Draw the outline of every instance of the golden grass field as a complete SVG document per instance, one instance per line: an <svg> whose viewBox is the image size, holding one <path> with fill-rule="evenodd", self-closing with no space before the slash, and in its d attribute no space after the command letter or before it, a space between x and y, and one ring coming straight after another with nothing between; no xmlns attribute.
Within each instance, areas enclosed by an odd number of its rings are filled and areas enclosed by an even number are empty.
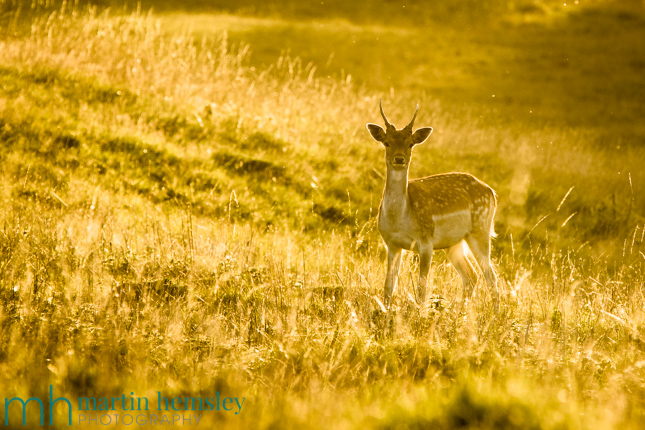
<svg viewBox="0 0 645 430"><path fill-rule="evenodd" d="M559 429L639 429L645 421L645 172L645 11L638 1L520 2L372 2L270 3L251 0L123 5L0 0L0 394L0 424L10 428L57 427L95 428L200 428ZM440 252L435 253L429 306L420 307L413 301L418 261L412 254L405 255L392 311L381 312L386 253L375 225L385 170L382 147L370 139L364 124L381 121L377 105L381 97L390 120L402 127L420 103L416 125L435 128L430 140L414 150L411 178L447 171L468 171L494 187L499 199L493 254L502 292L499 314L494 311L490 293L481 281L472 300L463 300L459 277ZM218 411L187 408L188 400L215 398L232 399ZM103 407L79 410L79 398L107 399ZM158 397L178 399L177 408L159 411ZM138 411L125 398L149 399L149 410ZM23 407L11 398L43 400L42 416L35 400ZM122 421L127 414L145 420L145 424ZM172 423L175 415L192 421Z"/></svg>

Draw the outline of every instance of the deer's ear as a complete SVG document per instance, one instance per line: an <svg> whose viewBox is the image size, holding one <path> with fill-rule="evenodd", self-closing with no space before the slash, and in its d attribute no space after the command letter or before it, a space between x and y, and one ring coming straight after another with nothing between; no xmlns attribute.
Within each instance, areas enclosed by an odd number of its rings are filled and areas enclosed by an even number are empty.
<svg viewBox="0 0 645 430"><path fill-rule="evenodd" d="M412 136L413 144L420 144L427 140L433 130L431 127L425 127L423 128L417 129L413 134Z"/></svg>
<svg viewBox="0 0 645 430"><path fill-rule="evenodd" d="M367 123L367 128L370 134L374 140L379 142L384 143L385 141L386 134L382 127L376 124L371 123Z"/></svg>

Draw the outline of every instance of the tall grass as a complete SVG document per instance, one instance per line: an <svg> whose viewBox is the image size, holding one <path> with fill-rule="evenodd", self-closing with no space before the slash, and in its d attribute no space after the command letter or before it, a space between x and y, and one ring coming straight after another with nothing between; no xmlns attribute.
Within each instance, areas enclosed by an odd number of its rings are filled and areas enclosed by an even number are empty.
<svg viewBox="0 0 645 430"><path fill-rule="evenodd" d="M642 382L643 268L623 268L617 277L595 267L582 268L572 255L551 254L552 274L531 275L529 267L519 267L510 279L500 315L492 314L489 293L480 288L472 302L463 303L457 275L443 263L435 267L431 310L420 311L412 299L412 274L416 261L405 260L394 313L384 316L373 297L380 295L383 276L380 260L374 256L360 258L339 239L329 239L311 248L279 233L261 234L253 227L194 218L182 211L157 212L154 205L143 200L103 193L92 206L65 212L35 204L3 211L2 252L3 392L24 396L43 396L50 383L68 397L111 395L133 392L153 398L156 390L171 395L208 395L216 390L249 398L247 408L241 416L204 414L205 423L244 428L250 425L326 427L330 422L350 427L399 425L453 427L460 424L482 428L568 428L609 426L624 420L637 426L643 414L638 402Z"/></svg>
<svg viewBox="0 0 645 430"><path fill-rule="evenodd" d="M637 428L643 418L643 238L640 148L610 163L587 145L585 133L507 128L449 114L437 100L424 100L418 124L429 122L438 131L432 145L418 151L413 173L427 172L430 159L435 170L472 170L499 190L501 206L496 247L504 292L500 314L493 314L489 292L480 285L473 300L464 300L454 271L437 255L430 306L420 309L412 298L416 259L406 256L393 312L384 315L378 303L384 276L374 218L383 178L379 149L362 134L365 121L376 121L377 93L355 86L349 76L339 79L317 77L314 67L286 55L266 70L253 69L246 60L247 46L230 47L225 34L194 40L188 32L167 37L152 14L80 11L66 7L33 20L25 33L17 20L0 41L0 163L0 275L1 391L12 396L47 398L50 383L60 396L115 395L132 392L153 398L158 390L169 396L212 396L215 391L248 399L242 414L204 413L204 425L238 428L406 427L411 428ZM389 117L398 124L408 119L411 95L394 91L386 95ZM611 163L630 174L617 179Z"/></svg>

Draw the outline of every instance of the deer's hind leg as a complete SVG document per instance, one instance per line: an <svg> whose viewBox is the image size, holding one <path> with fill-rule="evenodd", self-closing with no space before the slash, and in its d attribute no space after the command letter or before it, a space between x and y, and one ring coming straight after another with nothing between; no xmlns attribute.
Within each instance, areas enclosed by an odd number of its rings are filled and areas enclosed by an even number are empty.
<svg viewBox="0 0 645 430"><path fill-rule="evenodd" d="M432 243L431 244L420 247L419 252L419 279L416 293L418 302L419 305L423 305L425 301L426 297L428 279L430 272L432 259L433 249Z"/></svg>
<svg viewBox="0 0 645 430"><path fill-rule="evenodd" d="M470 297L477 282L477 273L466 255L465 242L462 241L457 244L449 248L446 253L447 257L462 279L464 297Z"/></svg>
<svg viewBox="0 0 645 430"><path fill-rule="evenodd" d="M494 296L495 305L495 309L498 310L499 304L499 292L497 284L497 276L491 263L490 256L491 245L490 242L490 231L480 231L478 232L474 232L466 236L466 241L477 262L482 270L486 281L487 286Z"/></svg>

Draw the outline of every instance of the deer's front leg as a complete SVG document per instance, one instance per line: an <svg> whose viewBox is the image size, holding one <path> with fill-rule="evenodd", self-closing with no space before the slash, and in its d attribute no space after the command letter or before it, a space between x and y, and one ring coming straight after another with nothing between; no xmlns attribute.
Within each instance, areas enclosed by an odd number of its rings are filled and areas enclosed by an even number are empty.
<svg viewBox="0 0 645 430"><path fill-rule="evenodd" d="M401 259L401 248L388 247L388 256L387 271L384 292L384 303L387 309L389 309L391 304L392 296L396 287Z"/></svg>
<svg viewBox="0 0 645 430"><path fill-rule="evenodd" d="M419 251L420 262L419 263L419 280L417 290L417 299L420 305L424 304L426 297L427 285L431 264L432 259L433 249L432 245L422 247Z"/></svg>

